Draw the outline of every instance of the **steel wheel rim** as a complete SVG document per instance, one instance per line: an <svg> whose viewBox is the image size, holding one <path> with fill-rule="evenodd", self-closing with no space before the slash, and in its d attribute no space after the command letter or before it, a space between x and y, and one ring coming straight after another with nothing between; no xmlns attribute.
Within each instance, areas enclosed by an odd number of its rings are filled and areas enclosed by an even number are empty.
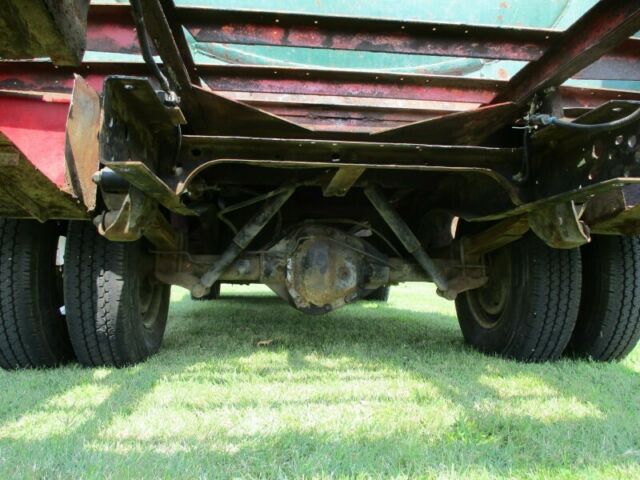
<svg viewBox="0 0 640 480"><path fill-rule="evenodd" d="M158 318L159 306L162 303L163 287L155 278L154 271L153 257L145 252L141 252L141 256L138 262L138 286L137 290L138 298L138 310L142 325L148 330L152 330Z"/></svg>
<svg viewBox="0 0 640 480"><path fill-rule="evenodd" d="M510 299L512 266L509 249L504 248L496 252L486 258L486 265L488 281L484 286L469 292L469 304L474 317L477 323L482 327L486 329L493 329L499 326L502 320L504 311Z"/></svg>

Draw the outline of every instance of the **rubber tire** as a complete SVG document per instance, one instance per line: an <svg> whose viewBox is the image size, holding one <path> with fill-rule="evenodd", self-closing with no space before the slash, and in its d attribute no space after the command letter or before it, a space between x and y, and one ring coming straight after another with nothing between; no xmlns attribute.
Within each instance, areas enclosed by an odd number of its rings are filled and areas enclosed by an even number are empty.
<svg viewBox="0 0 640 480"><path fill-rule="evenodd" d="M388 302L390 293L390 286L384 286L377 289L368 296L367 300L371 301L382 302Z"/></svg>
<svg viewBox="0 0 640 480"><path fill-rule="evenodd" d="M196 297L191 294L191 299L195 301L205 301L216 300L220 298L221 285L220 282L216 282L211 288L209 293L202 297Z"/></svg>
<svg viewBox="0 0 640 480"><path fill-rule="evenodd" d="M590 358L596 361L612 361L621 360L632 351L640 339L640 239L636 237L606 236L598 236L593 238L592 242L582 248L583 276L583 294L577 324L567 350L567 354L579 357Z"/></svg>
<svg viewBox="0 0 640 480"><path fill-rule="evenodd" d="M5 369L52 367L65 363L73 359L73 354L64 317L60 310L63 303L61 291L56 286L57 279L56 254L59 236L57 225L52 223L42 224L36 221L24 220L0 219L0 366Z"/></svg>
<svg viewBox="0 0 640 480"><path fill-rule="evenodd" d="M455 302L459 321L466 342L483 352L525 362L541 362L559 359L571 337L579 311L581 288L581 267L580 250L555 250L548 247L531 233L504 248L504 254L510 259L511 267L506 286L506 299L502 308L495 316L497 322L492 326L483 325L477 320L474 308L473 291L460 294Z"/></svg>
<svg viewBox="0 0 640 480"><path fill-rule="evenodd" d="M158 351L162 343L168 314L170 295L170 285L153 284L150 317L153 321L150 326L145 326L141 310L141 294L139 288L143 276L139 273L143 262L152 261L152 257L145 253L144 241L121 243L108 241L98 234L94 226L88 222L70 222L66 243L64 287L65 291L67 320L71 342L79 362L88 367L102 366L123 367L142 362Z"/></svg>

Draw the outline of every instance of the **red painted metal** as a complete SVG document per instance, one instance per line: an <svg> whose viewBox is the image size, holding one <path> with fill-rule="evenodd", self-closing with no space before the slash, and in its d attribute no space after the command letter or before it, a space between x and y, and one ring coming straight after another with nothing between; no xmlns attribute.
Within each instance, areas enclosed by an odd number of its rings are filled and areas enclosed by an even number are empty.
<svg viewBox="0 0 640 480"><path fill-rule="evenodd" d="M199 67L200 76L210 88L217 91L250 91L268 93L280 93L385 98L482 103L489 102L506 82L459 77L408 74L406 75L370 72L335 70L280 68L225 65L212 65Z"/></svg>
<svg viewBox="0 0 640 480"><path fill-rule="evenodd" d="M181 21L201 41L355 50L527 60L535 60L510 82L459 77L351 71L260 67L232 65L191 65L184 54L185 44L180 37L164 51L171 53L172 68L182 70L186 60L188 75L181 75L187 91L191 88L187 82L197 83L196 72L212 90L231 96L247 93L272 96L270 101L247 101L252 105L310 128L331 132L368 132L433 118L447 112L465 111L498 99L511 98L521 101L548 84L555 84L566 77L634 79L640 76L638 40L625 40L625 36L640 22L640 7L635 2L611 0L598 5L566 33L546 30L459 25L259 12L177 7L169 0L155 0L146 4L150 12L167 22L161 36L165 41L167 27L175 40ZM14 62L2 64L0 71L0 89L24 92L71 92L74 73L81 74L96 91L101 92L104 79L108 74L146 76L150 73L143 63L86 63L76 68L55 68L48 63ZM140 53L129 5L93 5L90 10L87 43L90 50L126 53ZM571 109L594 108L611 99L640 100L640 93L562 87L560 91L565 107ZM443 102L459 105L453 109L424 108L400 114L391 107L379 107L374 100ZM374 103L366 107L335 104L339 98L370 99ZM622 42L611 54L578 73L581 68ZM310 96L327 98L325 103L312 105L300 100Z"/></svg>
<svg viewBox="0 0 640 480"><path fill-rule="evenodd" d="M443 76L386 74L366 72L236 66L200 66L199 72L213 90L280 115L314 129L330 131L349 131L350 126L357 132L400 126L397 110L407 102L432 101L420 106L405 123L428 119L443 113L469 110L489 101L499 91L505 88L507 82ZM96 91L101 92L107 74L142 76L150 75L145 64L118 63L88 63L74 69L56 68L46 62L12 62L3 64L0 70L0 88L23 94L72 93L74 71L80 73ZM640 100L640 93L609 90L562 87L560 91L566 108L594 108L609 100L616 99ZM362 101L367 103L368 108L361 108ZM251 96L263 98L252 101ZM322 105L313 107L309 102ZM330 123L335 118L335 127Z"/></svg>
<svg viewBox="0 0 640 480"><path fill-rule="evenodd" d="M140 54L140 48L132 16L129 5L92 5L89 11L87 34L86 38L88 51L104 52L128 54Z"/></svg>
<svg viewBox="0 0 640 480"><path fill-rule="evenodd" d="M379 19L264 12L241 10L225 10L201 7L172 7L174 21L180 21L199 41L229 44L266 45L411 54L528 61L536 61L553 45L564 42L566 36L563 32L543 29L497 27L408 21L404 22ZM87 42L89 50L117 53L140 53L129 5L93 5L90 10ZM590 68L576 74L576 78L595 80L640 80L640 40L630 39L599 60ZM184 58L186 51L183 44L182 52Z"/></svg>
<svg viewBox="0 0 640 480"><path fill-rule="evenodd" d="M487 80L459 77L408 74L408 75L342 70L279 68L228 65L202 65L197 68L200 76L212 90L217 91L305 94L312 95L387 98L482 103L489 102L506 82ZM54 68L50 64L42 62L11 62L0 67L0 89L30 91L70 92L73 86L73 72L82 75L94 89L101 92L103 79L108 75L149 76L148 69L144 64L118 63L87 63L75 69Z"/></svg>
<svg viewBox="0 0 640 480"><path fill-rule="evenodd" d="M74 73L80 75L98 92L102 91L104 79L109 75L119 75L150 76L147 66L140 63L86 63L73 69L61 67L55 68L52 64L45 62L7 62L0 64L0 90L8 90L28 92L46 92L71 93L74 82Z"/></svg>
<svg viewBox="0 0 640 480"><path fill-rule="evenodd" d="M421 22L285 13L223 10L193 7L180 9L180 18L197 40L203 42L255 45L264 45L413 54L530 61L538 59L545 51L554 32L543 30Z"/></svg>
<svg viewBox="0 0 640 480"><path fill-rule="evenodd" d="M47 102L37 99L0 96L0 132L6 136L26 157L37 168L58 187L62 187L65 183L65 130L69 107L68 102Z"/></svg>

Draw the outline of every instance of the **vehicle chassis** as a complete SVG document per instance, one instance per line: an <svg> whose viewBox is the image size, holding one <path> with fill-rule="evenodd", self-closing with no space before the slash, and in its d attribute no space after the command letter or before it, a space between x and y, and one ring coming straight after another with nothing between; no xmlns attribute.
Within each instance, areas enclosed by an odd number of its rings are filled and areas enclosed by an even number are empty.
<svg viewBox="0 0 640 480"><path fill-rule="evenodd" d="M530 231L553 249L573 249L589 243L594 235L640 235L640 125L638 92L566 86L567 79L640 81L640 40L629 38L640 29L640 5L633 1L613 0L600 2L565 32L545 30L178 7L170 0L143 0L127 5L93 5L77 0L60 2L80 19L74 38L49 17L49 40L23 45L27 52L0 43L0 57L52 56L54 61L4 60L0 71L0 216L47 221L92 220L100 235L112 242L147 241L154 257L156 280L188 288L194 298L204 297L218 283L264 283L293 306L308 313L325 313L367 296L385 286L407 281L433 281L441 295L449 299L487 284L486 255L527 236ZM197 40L233 44L266 45L529 61L519 73L507 81L447 76L304 68L195 64L183 30L187 29ZM86 50L142 54L147 62L129 63L88 62L69 65Z"/></svg>

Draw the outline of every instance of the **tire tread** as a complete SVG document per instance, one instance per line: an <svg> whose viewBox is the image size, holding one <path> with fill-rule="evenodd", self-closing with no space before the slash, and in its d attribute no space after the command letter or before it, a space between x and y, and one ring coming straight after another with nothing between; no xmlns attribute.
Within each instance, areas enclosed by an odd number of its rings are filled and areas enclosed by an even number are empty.
<svg viewBox="0 0 640 480"><path fill-rule="evenodd" d="M131 304L134 293L129 291L137 281L135 268L137 249L136 243L112 242L99 235L90 222L70 222L65 261L65 292L67 300L67 320L72 343L79 362L88 367L105 366L122 367L143 361L158 349L143 347L144 339L131 323L138 321L137 305ZM168 307L168 286L165 286L165 301L161 310L160 341L163 333Z"/></svg>
<svg viewBox="0 0 640 480"><path fill-rule="evenodd" d="M69 359L71 352L66 331L55 332L47 331L47 322L54 322L56 318L51 305L52 286L39 284L47 268L55 268L55 264L45 265L39 257L43 246L37 243L57 240L50 225L45 225L29 220L1 219L0 221L0 367L5 369L53 367ZM64 330L64 322L59 326Z"/></svg>
<svg viewBox="0 0 640 480"><path fill-rule="evenodd" d="M528 243L533 250L533 276L532 283L534 287L531 293L533 308L527 323L527 335L521 337L523 341L510 346L509 354L530 362L536 362L559 359L571 337L579 308L580 296L575 287L580 284L581 266L577 250L554 250L537 241Z"/></svg>
<svg viewBox="0 0 640 480"><path fill-rule="evenodd" d="M482 351L525 362L544 362L560 358L571 337L579 311L581 289L582 267L579 249L567 250L551 249L531 233L505 248L500 255L510 255L511 269L503 274L511 277L510 297L496 325L492 327L483 326L486 320L478 317L484 315L474 299L474 292L466 292L455 301L460 324L467 342Z"/></svg>
<svg viewBox="0 0 640 480"><path fill-rule="evenodd" d="M591 244L584 248L583 259L585 266L583 281L584 296L577 325L567 351L574 356L587 357L597 361L613 361L623 359L634 349L640 339L640 237L608 236L606 237L595 237Z"/></svg>

